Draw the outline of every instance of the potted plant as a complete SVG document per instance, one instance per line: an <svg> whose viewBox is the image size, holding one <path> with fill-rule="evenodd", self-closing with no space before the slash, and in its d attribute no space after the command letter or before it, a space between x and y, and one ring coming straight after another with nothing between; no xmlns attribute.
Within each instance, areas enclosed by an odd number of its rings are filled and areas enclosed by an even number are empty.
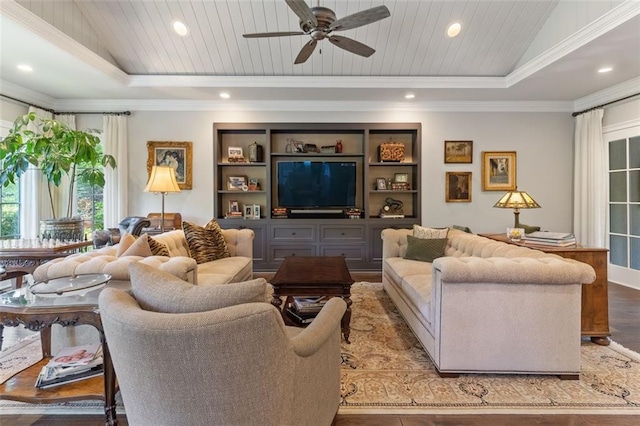
<svg viewBox="0 0 640 426"><path fill-rule="evenodd" d="M113 156L101 153L98 130L79 131L71 129L68 125L58 120L41 118L34 113L30 113L17 118L7 137L0 141L0 184L4 186L14 183L32 166L41 170L46 180L53 221L51 225L41 223L41 238L82 239L82 219L71 218L74 190L76 182L84 182L92 186L105 187L104 167L116 168L116 162ZM64 176L68 177L69 193L66 208L66 217L57 219L53 192L53 188L62 185ZM53 235L49 226L66 230L59 236ZM80 231L77 235L77 228L69 232L70 223L79 223Z"/></svg>

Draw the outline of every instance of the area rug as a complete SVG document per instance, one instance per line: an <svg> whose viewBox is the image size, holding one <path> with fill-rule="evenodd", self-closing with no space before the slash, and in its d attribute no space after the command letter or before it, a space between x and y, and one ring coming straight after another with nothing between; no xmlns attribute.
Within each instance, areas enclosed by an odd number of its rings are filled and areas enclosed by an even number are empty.
<svg viewBox="0 0 640 426"><path fill-rule="evenodd" d="M17 342L13 345L0 351L0 385L16 374L41 360L43 356L39 333L26 337Z"/></svg>
<svg viewBox="0 0 640 426"><path fill-rule="evenodd" d="M609 346L598 346L586 340L582 342L580 380L560 380L557 376L537 375L503 375L465 374L457 378L440 378L428 356L379 283L356 283L352 288L351 344L342 343L341 414L390 413L412 414L462 413L525 414L640 414L640 355L613 343Z"/></svg>
<svg viewBox="0 0 640 426"><path fill-rule="evenodd" d="M357 283L352 286L351 344L342 343L342 369L340 414L563 414L619 414L640 415L640 355L613 343L607 347L582 341L582 363L580 380L563 381L555 376L533 375L492 375L466 374L454 379L443 379L438 376L429 358L379 283ZM97 401L77 401L65 403L39 405L0 400L0 411L5 414L103 414L102 404ZM125 414L119 393L117 399L117 414Z"/></svg>

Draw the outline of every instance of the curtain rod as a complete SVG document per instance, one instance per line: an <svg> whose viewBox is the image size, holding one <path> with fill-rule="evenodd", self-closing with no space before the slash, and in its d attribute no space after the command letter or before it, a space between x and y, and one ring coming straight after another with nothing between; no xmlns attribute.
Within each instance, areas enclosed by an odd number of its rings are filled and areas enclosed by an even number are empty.
<svg viewBox="0 0 640 426"><path fill-rule="evenodd" d="M640 92L639 92L613 101L586 109L582 111L572 113L572 117L576 117L577 116L593 110L607 106L615 103L635 97L640 95Z"/></svg>
<svg viewBox="0 0 640 426"><path fill-rule="evenodd" d="M80 114L92 114L115 115L123 115L127 116L131 115L131 111L113 112L112 111L106 112L70 112L56 111L52 109L47 108L28 102L18 99L2 94L0 96L29 106L38 108L56 115L69 114L77 115Z"/></svg>

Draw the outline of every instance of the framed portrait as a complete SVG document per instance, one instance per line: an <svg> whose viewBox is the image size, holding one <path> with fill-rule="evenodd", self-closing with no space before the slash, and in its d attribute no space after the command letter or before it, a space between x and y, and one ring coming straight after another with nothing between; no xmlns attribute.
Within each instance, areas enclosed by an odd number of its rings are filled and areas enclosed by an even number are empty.
<svg viewBox="0 0 640 426"><path fill-rule="evenodd" d="M148 177L150 177L152 166L169 166L174 168L178 185L181 190L192 190L192 142L153 141L147 141L147 148L148 152L147 167Z"/></svg>
<svg viewBox="0 0 640 426"><path fill-rule="evenodd" d="M230 201L229 202L229 208L228 210L229 212L238 213L240 212L239 204L237 200L232 200Z"/></svg>
<svg viewBox="0 0 640 426"><path fill-rule="evenodd" d="M409 181L409 174L407 173L395 173L394 176L394 182L397 183L408 183Z"/></svg>
<svg viewBox="0 0 640 426"><path fill-rule="evenodd" d="M253 219L254 212L253 205L251 204L245 204L243 207L243 215L245 219Z"/></svg>
<svg viewBox="0 0 640 426"><path fill-rule="evenodd" d="M385 178L376 178L376 189L379 190L387 190L387 183Z"/></svg>
<svg viewBox="0 0 640 426"><path fill-rule="evenodd" d="M444 163L472 163L473 153L473 141L444 141Z"/></svg>
<svg viewBox="0 0 640 426"><path fill-rule="evenodd" d="M293 153L305 153L305 145L303 142L297 141L293 141L292 144L292 149Z"/></svg>
<svg viewBox="0 0 640 426"><path fill-rule="evenodd" d="M511 191L516 189L516 176L517 160L515 151L489 152L482 152L482 189L485 191Z"/></svg>
<svg viewBox="0 0 640 426"><path fill-rule="evenodd" d="M254 204L253 207L253 218L256 219L260 219L260 213L261 209L259 204Z"/></svg>
<svg viewBox="0 0 640 426"><path fill-rule="evenodd" d="M446 172L446 179L445 198L446 202L471 202L472 186L472 172Z"/></svg>
<svg viewBox="0 0 640 426"><path fill-rule="evenodd" d="M248 190L247 182L245 176L229 176L228 179L228 190L233 191L244 191Z"/></svg>

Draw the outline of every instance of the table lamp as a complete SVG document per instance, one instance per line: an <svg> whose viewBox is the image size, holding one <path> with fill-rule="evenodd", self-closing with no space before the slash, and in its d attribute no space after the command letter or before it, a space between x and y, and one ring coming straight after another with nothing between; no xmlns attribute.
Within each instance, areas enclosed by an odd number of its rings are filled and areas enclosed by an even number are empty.
<svg viewBox="0 0 640 426"><path fill-rule="evenodd" d="M519 217L519 209L538 208L542 207L525 191L518 191L516 187L516 190L505 193L493 207L502 208L510 208L514 209L515 223L513 228L520 228Z"/></svg>
<svg viewBox="0 0 640 426"><path fill-rule="evenodd" d="M153 166L151 172L149 180L143 192L154 192L162 194L161 225L160 224L161 233L164 233L164 222L165 200L165 195L170 192L179 192L181 191L176 180L174 168L167 166Z"/></svg>

